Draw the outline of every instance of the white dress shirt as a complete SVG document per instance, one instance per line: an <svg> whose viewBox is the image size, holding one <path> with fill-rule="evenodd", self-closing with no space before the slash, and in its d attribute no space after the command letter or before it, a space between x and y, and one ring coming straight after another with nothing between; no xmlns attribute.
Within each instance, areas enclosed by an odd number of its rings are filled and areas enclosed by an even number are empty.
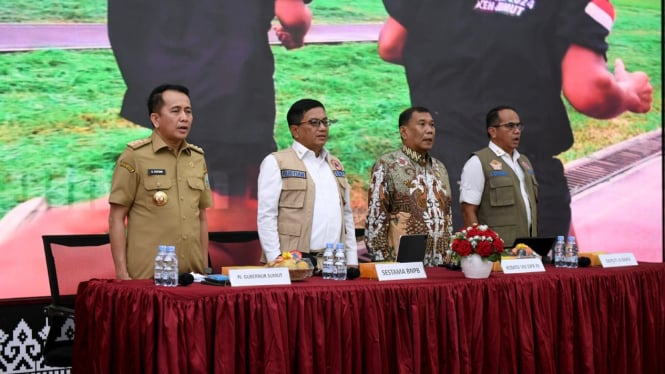
<svg viewBox="0 0 665 374"><path fill-rule="evenodd" d="M329 153L323 148L318 157L310 150L295 140L291 146L303 162L315 186L314 202L310 243L310 249L324 249L327 243L337 243L340 237L342 220L340 209L339 193L336 179L329 165ZM276 159L271 153L261 163L258 181L258 199L257 222L259 238L264 252L269 262L281 254L278 230L278 205L282 187L281 173ZM358 265L357 246L355 236L355 227L350 202L350 188L345 192L344 221L347 233L345 241L347 265Z"/></svg>
<svg viewBox="0 0 665 374"><path fill-rule="evenodd" d="M460 194L460 203L466 203L474 205L480 205L484 188L485 179L480 160L477 155L473 155L464 165L461 177ZM515 148L512 157L502 149L494 143L490 141L489 148L499 157L508 164L518 177L520 184L520 192L525 206L528 223L531 226L531 212L529 200L526 192L524 180L525 175L521 167L520 168L517 161L520 156L519 152Z"/></svg>

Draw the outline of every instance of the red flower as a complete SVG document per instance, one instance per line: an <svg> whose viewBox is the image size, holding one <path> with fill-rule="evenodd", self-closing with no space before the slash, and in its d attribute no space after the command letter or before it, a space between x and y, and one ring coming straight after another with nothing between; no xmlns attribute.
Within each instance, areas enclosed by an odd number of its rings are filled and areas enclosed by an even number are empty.
<svg viewBox="0 0 665 374"><path fill-rule="evenodd" d="M477 253L482 257L490 256L492 253L493 247L492 249L492 244L488 241L481 241L477 244L476 249L476 253Z"/></svg>
<svg viewBox="0 0 665 374"><path fill-rule="evenodd" d="M457 252L460 256L467 256L471 254L473 249L471 245L468 241L464 240L455 239L452 244L453 250Z"/></svg>
<svg viewBox="0 0 665 374"><path fill-rule="evenodd" d="M468 256L474 253L479 255L484 259L491 261L495 261L499 260L501 255L504 250L502 240L497 233L485 225L476 225L464 228L453 235L452 249L458 256L463 257Z"/></svg>
<svg viewBox="0 0 665 374"><path fill-rule="evenodd" d="M493 243L496 250L499 254L503 253L504 249L503 242L504 241L497 236Z"/></svg>

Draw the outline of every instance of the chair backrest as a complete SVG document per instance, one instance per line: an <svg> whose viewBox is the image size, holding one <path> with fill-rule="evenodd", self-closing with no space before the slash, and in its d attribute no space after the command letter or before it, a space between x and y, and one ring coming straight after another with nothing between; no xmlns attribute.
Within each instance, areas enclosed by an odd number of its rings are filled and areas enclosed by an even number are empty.
<svg viewBox="0 0 665 374"><path fill-rule="evenodd" d="M110 247L109 234L83 234L79 235L42 235L52 301L53 305L73 305L74 298L79 283L94 278L115 278L115 272Z"/></svg>
<svg viewBox="0 0 665 374"><path fill-rule="evenodd" d="M209 261L214 274L221 272L221 266L227 266L262 265L260 259L262 251L257 231L230 231L228 232L209 232Z"/></svg>

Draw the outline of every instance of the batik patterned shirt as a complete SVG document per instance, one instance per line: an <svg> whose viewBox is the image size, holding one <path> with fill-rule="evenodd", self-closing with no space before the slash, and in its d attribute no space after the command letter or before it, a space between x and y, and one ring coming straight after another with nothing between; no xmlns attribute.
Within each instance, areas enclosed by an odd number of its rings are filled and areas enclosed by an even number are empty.
<svg viewBox="0 0 665 374"><path fill-rule="evenodd" d="M397 247L401 234L428 234L425 266L434 266L443 264L443 259L450 247L450 238L452 234L451 191L447 170L441 162L427 155L422 155L403 145L401 150L386 154L379 158L373 167L368 193L369 207L366 222L366 232L365 239L367 248L372 261L394 261L397 256Z"/></svg>

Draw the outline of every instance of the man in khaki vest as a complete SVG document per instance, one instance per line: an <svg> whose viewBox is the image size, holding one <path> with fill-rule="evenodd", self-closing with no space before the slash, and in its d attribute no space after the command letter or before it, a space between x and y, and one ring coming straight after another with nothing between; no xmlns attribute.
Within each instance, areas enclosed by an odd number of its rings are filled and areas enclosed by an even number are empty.
<svg viewBox="0 0 665 374"><path fill-rule="evenodd" d="M282 252L297 250L303 253L315 256L323 252L327 243L344 243L348 267L357 268L358 261L354 222L350 202L350 188L341 162L324 148L329 136L329 126L335 122L328 118L323 104L318 101L310 99L302 99L293 104L287 114L287 121L294 141L291 147L268 155L261 164L258 181L258 209L257 226L265 260L270 261L278 259ZM357 271L348 271L348 277L352 279Z"/></svg>
<svg viewBox="0 0 665 374"><path fill-rule="evenodd" d="M490 110L486 117L487 134L490 139L489 146L474 153L464 165L461 178L460 195L461 209L465 227L475 223L485 224L497 232L504 241L506 247L512 246L515 238L537 236L537 183L531 162L517 151L521 135L524 128L515 109L508 106L500 106Z"/></svg>

